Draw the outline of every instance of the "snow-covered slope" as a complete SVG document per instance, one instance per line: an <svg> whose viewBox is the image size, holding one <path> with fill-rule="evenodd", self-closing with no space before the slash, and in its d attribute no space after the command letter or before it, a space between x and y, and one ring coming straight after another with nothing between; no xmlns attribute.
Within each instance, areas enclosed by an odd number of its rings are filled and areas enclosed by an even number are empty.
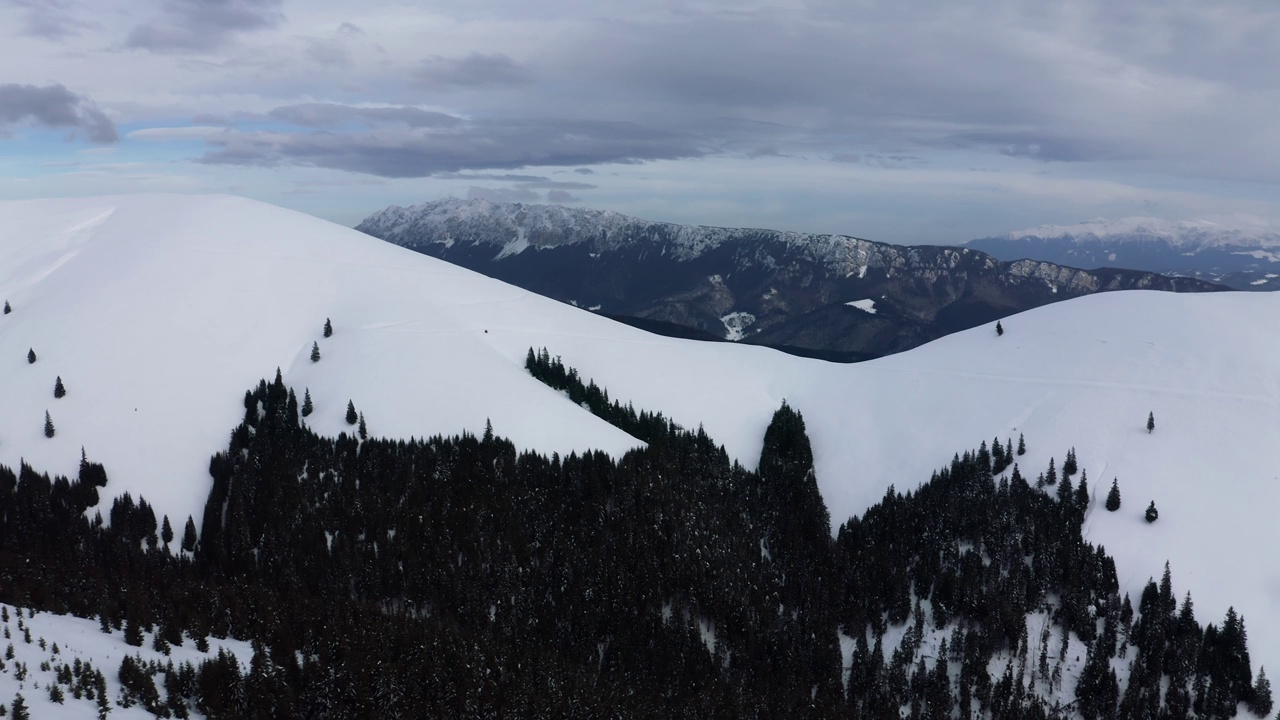
<svg viewBox="0 0 1280 720"><path fill-rule="evenodd" d="M248 671L253 653L249 643L234 640L210 638L207 652L198 651L190 638L165 655L152 649L153 633L145 633L142 647L128 646L120 629L104 635L97 621L43 612L27 615L31 611L0 603L8 620L0 620L0 626L9 634L0 643L7 649L13 647L13 657L5 662L10 664L10 672L0 672L0 703L10 707L16 695L21 694L33 719L97 718L97 699L77 698L63 685L64 699L60 704L51 700L48 688L55 683L57 667L86 661L103 674L112 704L110 718L139 720L156 717L138 705L125 709L116 703L122 689L117 673L125 656L148 663L156 662L162 665L190 663L195 666L225 650L237 658L243 671ZM25 678L18 680L17 664L24 666Z"/></svg>
<svg viewBox="0 0 1280 720"><path fill-rule="evenodd" d="M1128 292L1089 296L1004 319L1004 337L985 327L954 335L909 352L858 365L834 365L747 346L693 342L653 336L352 231L291 212L232 197L149 197L0 203L0 293L14 308L0 320L0 463L15 464L23 457L42 470L71 473L84 447L111 475L107 491L142 494L177 523L199 512L208 489L207 463L242 415L241 396L250 385L279 368L298 393L309 387L317 408L310 423L322 433L342 432L347 399L353 399L375 435L404 436L482 430L486 418L519 445L549 452L596 447L617 453L637 443L531 379L521 368L528 347L545 346L618 397L706 430L746 465L755 465L766 423L783 398L803 412L814 444L821 488L836 522L880 499L888 485L914 486L956 453L993 437L1027 437L1022 472L1033 476L1073 445L1095 490L1119 478L1125 505L1112 515L1095 500L1085 531L1115 556L1124 588L1132 593L1171 560L1177 592L1190 588L1201 620L1218 620L1232 603L1247 618L1256 664L1280 664L1280 567L1256 561L1280 540L1271 517L1280 500L1280 476L1268 454L1280 430L1280 296L1244 294L1183 295ZM1151 499L1162 513L1153 526L1140 517ZM52 440L41 434L46 408L58 429ZM69 394L55 401L51 390L60 375ZM325 317L333 320L334 337L320 337ZM323 359L310 362L311 343L318 341ZM1155 414L1155 433L1144 429L1148 411Z"/></svg>

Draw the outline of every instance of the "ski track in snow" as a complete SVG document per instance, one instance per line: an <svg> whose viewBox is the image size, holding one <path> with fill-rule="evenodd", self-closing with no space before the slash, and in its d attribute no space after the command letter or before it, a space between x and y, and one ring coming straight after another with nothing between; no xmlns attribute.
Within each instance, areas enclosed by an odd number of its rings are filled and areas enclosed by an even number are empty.
<svg viewBox="0 0 1280 720"><path fill-rule="evenodd" d="M1191 295L1131 291L1087 296L1004 319L1004 337L982 326L901 354L851 366L797 358L759 347L661 338L306 215L225 196L134 196L0 203L0 300L10 300L14 313L0 317L0 463L15 467L23 458L41 471L75 475L82 448L109 472L102 507L122 491L146 498L178 527L191 515L199 522L209 487L208 462L243 416L243 393L278 369L299 395L308 387L317 407L307 426L327 436L351 430L342 417L351 399L376 435L404 438L483 431L486 420L518 446L549 454L598 449L617 455L641 444L531 378L522 368L527 349L545 347L617 399L705 430L748 468L756 466L767 421L784 399L805 414L820 486L835 524L881 500L887 487L914 488L958 452L1024 434L1029 452L1016 460L1029 478L1074 446L1096 496L1117 476L1124 501L1119 512L1089 511L1086 534L1115 557L1122 590L1135 598L1169 559L1177 592L1191 590L1201 622L1218 622L1231 604L1246 617L1255 664L1280 668L1280 568L1234 560L1280 544L1273 508L1280 506L1280 475L1270 457L1280 422L1280 295L1244 293ZM1162 514L1157 524L1144 523L1141 512L1154 499ZM46 409L58 430L53 440L41 434ZM51 397L56 375L67 384L66 398ZM320 336L325 317L333 319L334 337ZM1154 434L1143 427L1148 411L1157 417ZM323 359L310 362L311 343L318 341ZM28 347L40 356L33 366L25 361Z"/></svg>

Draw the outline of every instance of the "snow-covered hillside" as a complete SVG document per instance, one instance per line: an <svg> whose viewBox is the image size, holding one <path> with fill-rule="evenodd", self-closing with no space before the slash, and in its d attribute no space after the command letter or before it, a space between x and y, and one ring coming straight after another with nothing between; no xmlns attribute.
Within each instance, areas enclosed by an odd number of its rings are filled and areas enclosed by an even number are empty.
<svg viewBox="0 0 1280 720"><path fill-rule="evenodd" d="M278 367L299 394L308 387L317 407L308 422L323 434L349 429L342 417L349 398L366 417L371 434L405 437L483 429L486 419L520 446L551 452L595 447L619 454L637 442L530 378L521 366L528 347L543 345L620 398L705 430L747 465L754 465L770 415L784 399L804 413L814 447L821 488L836 523L879 500L888 485L913 487L958 451L1025 433L1029 454L1019 459L1024 474L1034 475L1073 446L1095 491L1118 477L1125 502L1119 513L1106 513L1098 495L1085 525L1087 536L1115 555L1122 584L1133 595L1170 560L1177 594L1191 589L1201 621L1217 621L1232 603L1247 619L1256 665L1280 666L1280 569L1253 560L1280 540L1272 515L1280 500L1280 475L1267 454L1280 430L1280 296L1251 294L1110 293L1059 303L1004 320L1003 338L987 327L961 333L902 354L859 365L827 364L761 348L660 338L309 216L231 197L140 196L0 204L0 300L9 300L13 313L0 316L0 462L15 465L24 458L42 471L74 473L82 448L108 470L111 493L142 494L178 526L190 513L198 522L209 485L208 461L243 415L242 393ZM1161 519L1148 526L1141 512L1154 499ZM51 440L42 434L46 409L58 430ZM54 378L63 379L68 395L54 399ZM332 318L334 336L322 338L324 318ZM1155 413L1155 432L1144 429L1148 411ZM309 360L313 342L319 343L320 362Z"/></svg>
<svg viewBox="0 0 1280 720"><path fill-rule="evenodd" d="M207 652L200 652L189 637L181 646L173 646L167 655L152 649L153 633L145 633L142 647L128 646L120 629L104 634L96 621L44 612L32 613L28 610L0 603L5 619L0 620L0 627L7 634L1 644L13 650L13 655L3 661L9 665L9 672L0 672L0 703L11 709L15 696L21 694L32 717L38 719L98 718L97 698L75 698L67 687L61 687L64 697L60 704L50 698L49 686L56 684L58 666L86 662L103 675L109 698L112 702L110 718L154 718L139 705L124 708L115 703L121 694L121 684L117 676L121 662L127 656L145 663L197 665L224 650L233 655L245 671L249 668L253 653L249 643L225 639L211 639Z"/></svg>

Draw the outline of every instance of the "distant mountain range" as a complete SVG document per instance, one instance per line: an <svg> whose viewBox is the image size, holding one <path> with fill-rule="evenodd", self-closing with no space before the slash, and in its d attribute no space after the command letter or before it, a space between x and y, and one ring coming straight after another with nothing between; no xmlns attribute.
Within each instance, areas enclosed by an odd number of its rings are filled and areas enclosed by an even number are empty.
<svg viewBox="0 0 1280 720"><path fill-rule="evenodd" d="M838 361L862 360L908 349L948 334L1055 301L1104 291L1142 289L1203 293L1223 288L1197 279L1163 277L1152 272L1108 269L1085 271L1049 262L1026 260L1003 262L975 248L942 246L897 246L848 236L697 226L647 221L609 211L450 198L405 208L393 206L365 218L357 230L537 292L659 333L678 336L740 341Z"/></svg>
<svg viewBox="0 0 1280 720"><path fill-rule="evenodd" d="M1280 290L1280 233L1263 229L1234 227L1203 221L1172 221L1156 218L1132 217L1111 221L1101 220L1065 226L1047 225L965 243L965 247L985 252L1006 261L1028 258L1083 268L1110 267L1133 269L1208 280L1242 290Z"/></svg>

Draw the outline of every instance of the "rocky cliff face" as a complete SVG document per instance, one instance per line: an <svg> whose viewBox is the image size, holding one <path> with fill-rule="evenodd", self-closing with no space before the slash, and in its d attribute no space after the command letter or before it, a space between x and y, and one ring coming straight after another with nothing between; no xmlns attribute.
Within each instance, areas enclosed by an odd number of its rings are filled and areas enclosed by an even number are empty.
<svg viewBox="0 0 1280 720"><path fill-rule="evenodd" d="M681 225L647 221L611 212L552 206L449 199L406 208L390 207L365 219L356 229L415 250L441 258L562 301L653 328L677 328L730 340L770 345L793 352L839 360L858 360L905 350L941 336L1054 301L1102 291L1134 289L1198 292L1222 289L1207 282L1127 270L1088 271L1026 259L1006 264L969 247L897 246L846 236Z"/></svg>

